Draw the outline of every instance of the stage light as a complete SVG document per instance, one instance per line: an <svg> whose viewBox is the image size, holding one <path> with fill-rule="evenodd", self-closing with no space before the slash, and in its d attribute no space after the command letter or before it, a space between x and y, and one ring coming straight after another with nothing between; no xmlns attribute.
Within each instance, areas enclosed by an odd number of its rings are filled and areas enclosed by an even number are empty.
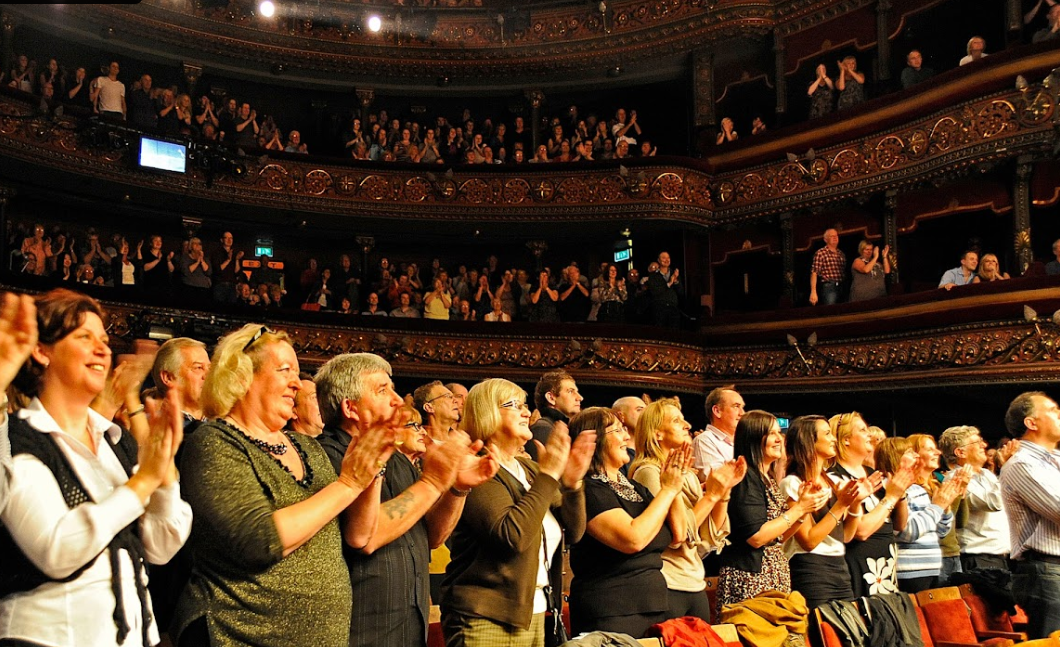
<svg viewBox="0 0 1060 647"><path fill-rule="evenodd" d="M270 18L274 16L276 8L274 4L271 0L263 0L259 3L258 8L260 15L266 18Z"/></svg>
<svg viewBox="0 0 1060 647"><path fill-rule="evenodd" d="M368 29L373 32L378 32L381 30L382 24L381 18L377 15L372 15L368 17L367 22Z"/></svg>

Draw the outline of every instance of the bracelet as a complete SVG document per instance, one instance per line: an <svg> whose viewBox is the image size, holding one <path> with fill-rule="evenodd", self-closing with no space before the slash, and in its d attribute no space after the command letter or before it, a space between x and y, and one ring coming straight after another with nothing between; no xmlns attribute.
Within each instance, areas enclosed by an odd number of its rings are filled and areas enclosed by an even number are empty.
<svg viewBox="0 0 1060 647"><path fill-rule="evenodd" d="M131 411L127 412L127 417L131 419L134 416L145 413L145 405L141 405L140 407Z"/></svg>
<svg viewBox="0 0 1060 647"><path fill-rule="evenodd" d="M454 486L449 488L449 492L452 496L456 497L461 498L467 497L470 493L472 489L464 490L460 490Z"/></svg>
<svg viewBox="0 0 1060 647"><path fill-rule="evenodd" d="M786 512L780 515L780 519L781 518L786 522L788 527L790 528L793 523L793 521L788 517Z"/></svg>
<svg viewBox="0 0 1060 647"><path fill-rule="evenodd" d="M833 513L831 509L830 508L827 512L829 516L831 516L835 521L836 525L841 525L842 521L841 520L838 516Z"/></svg>

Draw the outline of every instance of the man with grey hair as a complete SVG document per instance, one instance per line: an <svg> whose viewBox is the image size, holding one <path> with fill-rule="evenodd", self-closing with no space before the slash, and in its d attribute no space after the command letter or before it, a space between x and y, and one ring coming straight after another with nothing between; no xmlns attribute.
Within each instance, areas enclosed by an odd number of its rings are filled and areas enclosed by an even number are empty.
<svg viewBox="0 0 1060 647"><path fill-rule="evenodd" d="M734 456L734 438L737 424L744 414L745 403L742 397L735 389L735 385L725 385L712 390L705 399L705 410L710 423L693 441L694 465L700 476L701 480L705 480L709 471L725 462L732 460Z"/></svg>
<svg viewBox="0 0 1060 647"><path fill-rule="evenodd" d="M165 398L170 391L175 389L180 410L183 416L185 432L190 431L202 421L204 416L201 400L203 386L211 365L205 344L197 340L185 337L177 337L167 341L158 349L151 371L152 378L161 399Z"/></svg>
<svg viewBox="0 0 1060 647"><path fill-rule="evenodd" d="M938 446L950 468L955 469L967 465L974 471L957 513L957 537L960 547L960 558L962 570L966 571L977 568L993 568L1008 571L1007 561L1010 550L1009 527L1001 495L1000 482L991 471L983 468L987 461L986 444L977 428L973 426L954 426L945 430L939 439ZM1006 459L1018 446L1018 441L1012 441L1002 449Z"/></svg>
<svg viewBox="0 0 1060 647"><path fill-rule="evenodd" d="M378 495L382 503L375 532L365 546L347 546L344 554L349 568L355 604L351 620L350 646L412 647L426 645L429 610L429 566L431 549L441 545L454 529L471 488L492 478L499 466L489 457L476 457L483 443L472 443L464 432L453 432L443 443L429 447L422 459L422 472L401 452L395 452L382 469ZM337 468L349 443L370 429L385 426L400 427L406 422L400 412L404 401L395 391L388 362L370 353L342 354L327 362L316 375L319 405L325 426L320 442Z"/></svg>
<svg viewBox="0 0 1060 647"><path fill-rule="evenodd" d="M436 380L417 388L413 393L413 408L420 412L425 422L424 426L432 440L437 443L446 442L449 432L455 430L460 418L460 413L454 394L440 382Z"/></svg>

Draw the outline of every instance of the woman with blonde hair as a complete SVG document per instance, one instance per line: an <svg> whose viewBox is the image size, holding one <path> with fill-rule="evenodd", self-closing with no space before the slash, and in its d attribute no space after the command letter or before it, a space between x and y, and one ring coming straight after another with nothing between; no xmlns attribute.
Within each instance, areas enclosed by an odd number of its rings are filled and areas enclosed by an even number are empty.
<svg viewBox="0 0 1060 647"><path fill-rule="evenodd" d="M276 647L345 645L349 639L352 597L348 571L342 556L342 539L352 546L364 546L371 538L379 505L379 470L393 452L393 432L387 428L363 434L348 446L337 477L328 456L314 438L283 430L293 414L295 396L301 387L298 358L286 335L258 324L249 324L223 338L216 347L202 393L204 411L210 421L202 424L190 438L182 458L183 480L196 520L191 540L195 564L178 605L172 634L176 645L227 645L250 644ZM312 622L276 622L280 614L295 618L313 618ZM336 517L346 511L342 530Z"/></svg>
<svg viewBox="0 0 1060 647"><path fill-rule="evenodd" d="M568 541L577 542L585 530L585 500L583 478L592 457L596 434L584 434L572 443L565 424L556 422L545 446L538 442L538 463L526 456L523 447L534 437L529 428L530 412L523 389L508 380L493 378L475 385L466 396L461 427L475 441L481 440L501 467L492 479L472 489L451 540L451 560L446 569L441 598L442 627L447 647L500 644L512 647L544 647L546 610L559 613L564 532Z"/></svg>
<svg viewBox="0 0 1060 647"><path fill-rule="evenodd" d="M941 455L932 436L925 434L915 434L908 437L910 449L918 453L920 461L914 484L907 490L907 503L909 510L909 517L905 528L897 533L898 547L897 574L900 590L909 593L916 593L937 586L942 567L942 552L939 542L952 529L953 517L951 507L955 499L961 495L967 484L969 471L963 468L939 485L933 474L939 467L939 459Z"/></svg>
<svg viewBox="0 0 1060 647"><path fill-rule="evenodd" d="M728 505L732 487L741 481L746 473L746 460L738 459L724 463L710 472L703 486L692 470L683 474L680 491L671 505L670 515L675 527L673 541L662 554L662 573L667 585L670 617L695 616L711 622L711 609L705 593L705 576L703 557L712 552L719 552L727 543L726 538L729 532ZM671 454L691 443L690 424L685 420L677 399L665 398L653 402L644 409L638 420L635 433L636 457L630 466L629 477L647 488L653 496L660 496L663 467Z"/></svg>
<svg viewBox="0 0 1060 647"><path fill-rule="evenodd" d="M981 257L979 264L979 269L977 277L972 282L990 282L1000 280L1006 280L1010 279L1009 274L1001 271L999 266L999 262L997 256L988 252Z"/></svg>
<svg viewBox="0 0 1060 647"><path fill-rule="evenodd" d="M904 529L908 512L904 495L914 477L913 465L915 457L911 457L904 469L900 469L901 456L908 444L904 439L887 438L874 448L869 426L857 411L834 416L827 421L836 439L836 457L828 473L840 485L852 480L871 478L877 475L886 479L886 486L881 488L877 485L873 492L861 502L859 508L852 511L856 515L860 515L853 538L845 546L845 559L850 573L851 589L855 598L878 593L897 593L896 565L897 549L894 533ZM891 446L898 446L899 452L892 468L889 462L885 470L874 460L877 468L869 467L867 458L883 447L884 452L891 451Z"/></svg>

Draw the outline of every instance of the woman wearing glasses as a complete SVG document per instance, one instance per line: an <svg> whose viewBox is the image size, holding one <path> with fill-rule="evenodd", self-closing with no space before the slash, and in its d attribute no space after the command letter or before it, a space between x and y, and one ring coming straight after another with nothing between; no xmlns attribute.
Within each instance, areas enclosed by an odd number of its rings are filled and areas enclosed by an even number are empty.
<svg viewBox="0 0 1060 647"><path fill-rule="evenodd" d="M599 436L585 487L587 525L586 536L572 548L571 566L575 576L571 586L570 606L572 627L575 632L607 631L623 633L640 638L652 624L670 619L667 583L661 571L663 553L676 535L684 535L683 518L667 523L672 511L676 514L675 500L681 492L685 471L691 469L692 453L690 444L685 444L669 453L661 467L660 486L655 496L642 484L628 481L619 469L630 460L626 448L630 434L610 409L592 406L571 419L571 430L577 440L590 433Z"/></svg>
<svg viewBox="0 0 1060 647"><path fill-rule="evenodd" d="M352 596L347 569L342 557L342 536L352 545L364 545L371 536L380 495L359 497L367 488L378 488L377 474L391 454L388 434L368 434L348 447L337 478L327 456L315 439L282 430L293 414L295 397L300 387L298 359L286 335L252 323L223 338L217 346L202 394L205 413L212 420L200 426L187 444L182 462L186 496L196 516L191 542L195 561L191 576L178 605L173 634L175 645L253 645L284 647L347 644L349 637ZM343 533L336 517L350 507Z"/></svg>
<svg viewBox="0 0 1060 647"><path fill-rule="evenodd" d="M570 542L578 541L585 529L585 502L582 480L593 452L595 434L587 433L572 444L565 425L557 422L545 446L538 443L538 463L528 459L522 449L532 438L525 391L505 379L489 379L473 387L466 397L462 427L473 440L482 440L501 468L493 479L471 490L452 539L452 560L446 570L441 596L442 624L447 647L499 644L515 647L543 647L545 611L560 608L561 545L565 531Z"/></svg>

